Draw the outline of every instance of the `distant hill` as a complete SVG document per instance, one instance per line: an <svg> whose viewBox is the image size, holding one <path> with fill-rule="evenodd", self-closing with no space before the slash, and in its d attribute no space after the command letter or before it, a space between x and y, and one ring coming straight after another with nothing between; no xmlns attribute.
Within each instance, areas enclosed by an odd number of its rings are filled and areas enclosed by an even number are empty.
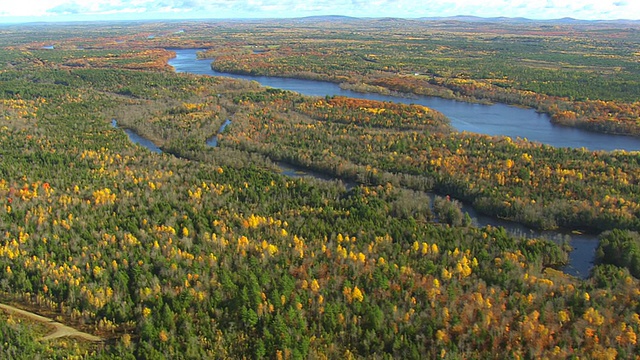
<svg viewBox="0 0 640 360"><path fill-rule="evenodd" d="M610 20L584 20L567 17L556 19L532 19L521 17L482 17L470 15L460 15L445 17L395 18L397 17L383 17L379 18L363 17L356 17L340 15L321 15L317 16L312 16L289 19L299 22L337 22L335 23L346 22L371 21L390 24L397 23L428 21L443 21L477 23L494 23L511 24L524 23L563 24L622 24L627 25L640 26L640 20L628 20L624 19Z"/></svg>
<svg viewBox="0 0 640 360"><path fill-rule="evenodd" d="M520 18L498 17L486 18L482 17L467 15L456 15L458 16L442 17L422 17L417 20L440 21L450 21L473 22L531 22L532 20L524 18L518 17Z"/></svg>
<svg viewBox="0 0 640 360"><path fill-rule="evenodd" d="M300 21L317 22L335 22L354 21L358 21L363 19L361 18L354 17L339 15L322 15L318 16L309 16L296 19Z"/></svg>
<svg viewBox="0 0 640 360"><path fill-rule="evenodd" d="M584 20L567 17L556 19L531 19L520 17L482 17L467 15L456 15L458 16L442 17L421 17L416 20L429 21L449 21L472 22L486 22L509 23L547 23L570 24L608 23L612 23L633 24L640 25L640 20L628 20L624 19L610 20Z"/></svg>

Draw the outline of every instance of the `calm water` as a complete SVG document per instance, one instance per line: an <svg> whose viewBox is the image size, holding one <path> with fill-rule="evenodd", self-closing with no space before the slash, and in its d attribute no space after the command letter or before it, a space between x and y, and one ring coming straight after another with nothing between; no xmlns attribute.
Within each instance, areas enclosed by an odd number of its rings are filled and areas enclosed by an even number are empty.
<svg viewBox="0 0 640 360"><path fill-rule="evenodd" d="M342 89L334 83L271 77L247 76L216 72L211 69L211 60L196 60L196 48L186 50L174 50L177 56L168 62L176 71L202 75L221 76L256 81L265 86L288 90L311 96L338 95L365 99L412 104L420 104L438 110L450 119L452 124L457 130L492 135L502 135L514 138L520 137L558 147L586 148L592 150L640 150L640 139L629 137L601 134L553 125L547 115L538 113L533 110L500 104L490 105L473 104L445 99L429 97L406 98L372 94L364 94ZM478 214L470 206L465 206L463 210L468 212L476 226L502 226L512 234L530 237L544 237L559 241L569 241L574 249L570 255L569 264L563 271L576 276L587 277L593 265L594 254L598 244L597 236L533 230L520 224ZM291 176L316 176L310 172L287 165L280 164L284 174ZM209 145L216 146L217 142L212 141ZM327 178L323 174L317 178Z"/></svg>
<svg viewBox="0 0 640 360"><path fill-rule="evenodd" d="M342 89L337 84L325 82L282 78L239 75L218 72L211 70L211 59L196 60L197 49L178 50L171 49L176 52L176 57L168 62L178 72L186 72L196 74L228 77L256 81L265 86L293 91L310 96L338 95L364 99L423 105L439 111L449 118L453 127L459 131L465 131L490 135L502 135L514 138L518 137L558 147L586 148L592 150L640 150L640 138L595 133L573 128L558 126L551 123L548 115L538 113L531 109L526 109L502 104L488 105L474 104L433 97L418 96L414 98L407 98L373 94L365 94Z"/></svg>
<svg viewBox="0 0 640 360"><path fill-rule="evenodd" d="M206 144L209 146L213 147L217 147L218 143L218 138L217 134L215 135L206 141ZM218 134L222 133L229 124L231 124L231 121L228 119L226 119L224 123L221 126L218 131Z"/></svg>
<svg viewBox="0 0 640 360"><path fill-rule="evenodd" d="M130 129L122 128L122 129L133 143L137 144L146 148L153 152L158 153L162 153L162 150L151 141L139 135ZM111 124L114 128L118 128L117 121L113 118Z"/></svg>
<svg viewBox="0 0 640 360"><path fill-rule="evenodd" d="M559 243L568 242L574 249L569 255L569 264L562 270L569 274L583 278L587 278L593 265L594 256L598 245L598 239L596 235L572 234L555 231L542 231L529 228L521 224L484 215L478 213L469 205L463 205L462 210L470 215L473 225L479 227L490 225L494 227L503 227L510 233L517 236L521 236L529 238L545 238L553 240ZM283 174L290 177L311 177L326 180L333 180L333 178L326 175L307 170L290 164L282 163L277 163ZM347 189L354 187L355 183L349 182L345 184ZM435 198L436 194L430 193L431 199Z"/></svg>

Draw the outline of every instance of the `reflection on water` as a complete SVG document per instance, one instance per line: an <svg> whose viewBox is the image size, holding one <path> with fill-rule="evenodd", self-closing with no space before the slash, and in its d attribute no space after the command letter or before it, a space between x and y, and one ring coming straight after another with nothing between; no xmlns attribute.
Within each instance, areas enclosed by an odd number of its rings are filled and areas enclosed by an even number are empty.
<svg viewBox="0 0 640 360"><path fill-rule="evenodd" d="M365 94L343 89L336 84L325 82L284 78L240 75L216 72L211 69L211 59L197 60L196 55L197 49L172 49L177 56L169 61L169 65L173 66L176 72L185 72L195 74L221 76L256 81L263 85L297 92L305 95L314 96L338 95L373 100L423 105L439 111L449 118L453 127L459 131L465 131L490 135L502 135L514 138L519 137L557 147L585 148L592 150L640 150L640 139L633 137L595 133L574 128L559 126L552 124L548 115L539 113L534 110L501 104L489 105L475 104L434 97L418 96L410 98L397 97L378 94Z"/></svg>
<svg viewBox="0 0 640 360"><path fill-rule="evenodd" d="M292 91L311 96L339 95L373 100L420 104L440 111L450 119L452 125L458 130L493 135L505 135L513 138L520 137L558 147L586 148L593 150L612 150L616 149L633 150L640 150L640 139L629 137L594 133L572 128L562 127L551 124L549 117L531 110L502 104L488 105L474 104L432 97L403 98L376 94L364 94L342 89L336 84L324 82L271 77L260 77L229 74L213 71L210 66L211 60L196 60L197 48L187 50L174 50L177 56L168 62L178 72L186 72L195 74L221 76L257 81L263 85ZM587 277L592 266L598 242L597 236L571 234L549 231L536 231L519 224L478 214L469 206L465 206L464 211L468 212L476 226L500 226L516 236L549 238L560 243L569 242L574 249L571 253L569 263L563 271L576 276ZM315 173L295 168L289 165L279 164L283 174L290 176L310 176L327 180L325 175Z"/></svg>
<svg viewBox="0 0 640 360"><path fill-rule="evenodd" d="M158 153L162 153L162 150L158 147L151 141L139 135L130 129L122 128L122 129L126 134L131 141L136 144L146 148L153 152ZM112 119L111 124L114 128L119 128L115 119Z"/></svg>
<svg viewBox="0 0 640 360"><path fill-rule="evenodd" d="M469 205L463 205L463 211L468 213L473 221L473 225L481 227L489 225L496 227L502 227L513 235L529 238L544 238L552 240L559 244L563 244L567 243L574 249L569 255L569 262L562 271L572 275L583 278L588 277L594 264L595 253L599 242L597 235L587 234L579 234L556 231L543 231L532 229L518 223L479 214Z"/></svg>
<svg viewBox="0 0 640 360"><path fill-rule="evenodd" d="M277 162L276 164L280 170L281 174L293 178L301 178L308 177L321 180L328 181L341 181L345 185L345 189L349 190L357 186L356 182L349 181L345 182L332 176L295 166L294 165L282 162Z"/></svg>
<svg viewBox="0 0 640 360"><path fill-rule="evenodd" d="M206 141L207 146L216 147L218 146L218 138L217 134L212 137ZM218 134L222 133L231 122L229 119L226 119L224 123L221 126L218 131Z"/></svg>

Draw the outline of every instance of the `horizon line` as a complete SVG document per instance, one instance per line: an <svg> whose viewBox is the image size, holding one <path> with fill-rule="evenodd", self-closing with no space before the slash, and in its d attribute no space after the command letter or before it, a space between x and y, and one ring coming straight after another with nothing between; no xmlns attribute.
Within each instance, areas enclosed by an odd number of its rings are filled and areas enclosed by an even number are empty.
<svg viewBox="0 0 640 360"><path fill-rule="evenodd" d="M205 17L183 18L144 18L132 19L128 18L98 19L50 19L17 21L4 21L0 16L0 25L24 25L47 24L84 23L132 22L161 22L200 21L280 21L331 18L340 18L358 20L416 20L421 21L456 20L463 22L487 21L494 22L504 21L521 22L594 22L601 23L614 22L636 22L640 23L640 19L621 18L615 19L582 19L570 17L552 18L533 18L519 17L499 16L487 17L472 15L435 16L403 17L386 16L374 17L359 17L347 15L331 14L315 15L291 17ZM88 17L101 16L97 14L95 15L87 15Z"/></svg>

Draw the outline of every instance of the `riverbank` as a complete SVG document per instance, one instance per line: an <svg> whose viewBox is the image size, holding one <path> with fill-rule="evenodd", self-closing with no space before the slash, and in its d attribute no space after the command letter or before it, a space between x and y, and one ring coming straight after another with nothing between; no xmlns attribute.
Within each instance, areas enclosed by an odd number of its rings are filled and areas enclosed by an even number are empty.
<svg viewBox="0 0 640 360"><path fill-rule="evenodd" d="M628 136L615 135L592 132L581 129L553 124L550 117L531 108L526 108L496 103L491 105L465 102L438 97L420 96L412 96L408 98L370 93L362 93L340 88L338 84L324 81L306 80L276 77L240 75L215 71L211 68L211 60L197 59L196 53L202 49L171 49L177 55L168 62L177 71L201 75L220 76L257 82L264 86L296 92L303 95L323 97L330 96L342 96L359 99L422 105L438 111L448 117L454 129L461 132L470 132L495 136L507 136L513 139L520 138L556 147L583 148L595 151L603 150L608 151L618 150L635 151L640 150L640 139Z"/></svg>
<svg viewBox="0 0 640 360"><path fill-rule="evenodd" d="M480 227L490 226L495 227L502 227L514 236L532 239L543 238L552 240L560 245L568 245L574 249L569 254L569 260L567 264L562 270L568 274L582 278L587 278L594 264L595 252L598 245L598 237L594 234L577 234L562 230L554 231L539 231L511 221L483 215L476 212L470 204L463 203L461 210L470 216L473 226ZM346 188L350 189L358 185L357 179L353 178L345 179L318 169L311 169L280 160L273 160L283 175L290 177L309 177L324 181L331 181L340 180L345 184ZM134 133L135 137L130 137L130 132L126 132L131 141L144 147L149 143L153 143L139 135ZM207 141L207 145L213 147L219 146L217 135ZM227 119L220 127L218 134L222 133L232 122ZM431 192L425 192L432 201L438 194ZM113 120L111 125L117 128L117 123ZM139 141L140 137L147 141ZM157 148L154 144L153 148Z"/></svg>
<svg viewBox="0 0 640 360"><path fill-rule="evenodd" d="M538 237L542 236L556 239L559 242L564 242L565 239L569 238L576 239L575 243L577 244L581 242L580 249L576 249L571 256L576 258L576 262L571 263L574 268L583 268L574 272L576 274L580 273L580 276L587 276L592 265L593 255L598 242L597 237L593 234L576 234L567 230L563 230L546 232L537 232L532 230L532 229L507 220L502 220L501 217L506 217L506 216L488 217L490 219L485 222L488 225L492 224L492 226L504 226L508 228L516 227L517 229L514 230L516 235L529 234L533 237ZM507 179L507 173L511 173L520 176L525 176L521 167L526 168L528 175L539 173L535 168L531 168L531 160L525 161L523 160L530 159L531 154L535 156L535 152L539 152L550 159L560 156L569 156L573 159L577 154L583 157L591 156L591 154L587 153L583 150L559 151L555 151L551 148L542 146L543 147L535 146L531 147L527 146L527 148L521 149L524 153L513 155L515 167L508 171L501 166L498 170L502 172L506 171L504 175ZM284 160L290 163L296 163L303 166L305 170L313 169L318 171L322 174L330 174L335 177L345 179L342 175L328 171L326 167L318 167L317 164L301 163L291 160L295 158L290 158L274 155L269 152L264 152L264 150L256 151L259 149L244 149L251 152L251 150L262 155L267 156L274 160ZM517 145L506 142L500 139L482 138L478 138L482 143L487 142L485 145L497 144L511 148ZM463 161L467 155L463 154L448 153L446 157L442 156L442 161L453 162ZM462 136L463 139L449 139L454 142L453 147L449 150L455 152L457 147L454 143L460 143L460 140L464 142L471 140L469 139L479 140L474 136ZM194 60L190 58L184 59L183 57L181 66L186 66L189 70L193 66ZM195 61L197 68L204 71L204 73L208 73L211 71L206 69L207 62ZM275 124L266 123L263 125L259 125L259 129L267 129L262 126L269 126L268 132L272 132L273 126ZM454 195L456 192L446 191L439 187L438 189L442 195ZM257 92L258 97L271 96L280 96L277 91L270 94L262 94ZM502 201L499 203L501 211L508 210L505 206L510 204ZM292 79L265 79L269 81L289 82ZM379 168L379 173L375 176L380 177L385 171L387 172L391 171L383 168ZM239 131L243 132L248 135L253 134L254 130L240 129ZM480 109L500 109L501 107L491 106L493 107L481 106ZM574 176L580 175L573 171L569 172L567 169L566 174ZM337 158L335 164L338 166L345 163ZM226 139L233 139L234 133L236 132L231 132L228 137L223 137ZM547 184L558 182L552 179L551 179L543 182ZM527 201L527 206L539 208L543 205L530 205ZM304 132L300 132L297 137L296 141L300 140ZM504 106L511 110L523 110L512 107ZM585 229L584 224L586 223L580 223L584 225L576 228L583 230ZM195 50L187 50L193 53L195 59ZM400 159L406 158L404 156L394 161L397 163ZM539 200L539 198L536 198L538 204L543 204ZM583 266L576 266L577 263L583 263ZM415 142L415 138L412 140L406 139L410 142ZM432 154L431 160L438 160L433 158L434 155ZM542 164L547 163L547 160L543 160ZM183 52L178 52L177 55L184 54ZM518 142L523 144L527 143L526 141ZM174 60L181 58L178 55ZM443 148L439 144L437 148ZM518 162L524 162L519 166ZM349 179L355 179L352 175ZM364 183L370 183L366 181L360 181ZM428 189L434 188L432 186L425 189ZM460 104L454 102L455 106ZM299 83L294 81L294 85ZM313 81L311 85L316 85ZM469 104L464 104L464 106L469 106ZM361 141L356 141L361 145ZM445 144L445 148L450 146ZM364 149L359 153L364 153ZM486 152L481 151L486 156ZM482 222L478 224L482 227ZM251 91L260 91L255 89ZM500 115L505 115L504 113L500 113ZM311 142L307 141L305 142L308 144ZM277 137L275 138L282 139L281 137ZM216 144L218 140L216 136ZM586 172L586 168L582 170ZM584 248L584 252L580 250ZM283 144L278 144L277 147ZM471 210L469 207L467 211ZM504 117L502 120L504 123ZM455 198L457 196L451 196ZM535 159L539 160L543 159Z"/></svg>

